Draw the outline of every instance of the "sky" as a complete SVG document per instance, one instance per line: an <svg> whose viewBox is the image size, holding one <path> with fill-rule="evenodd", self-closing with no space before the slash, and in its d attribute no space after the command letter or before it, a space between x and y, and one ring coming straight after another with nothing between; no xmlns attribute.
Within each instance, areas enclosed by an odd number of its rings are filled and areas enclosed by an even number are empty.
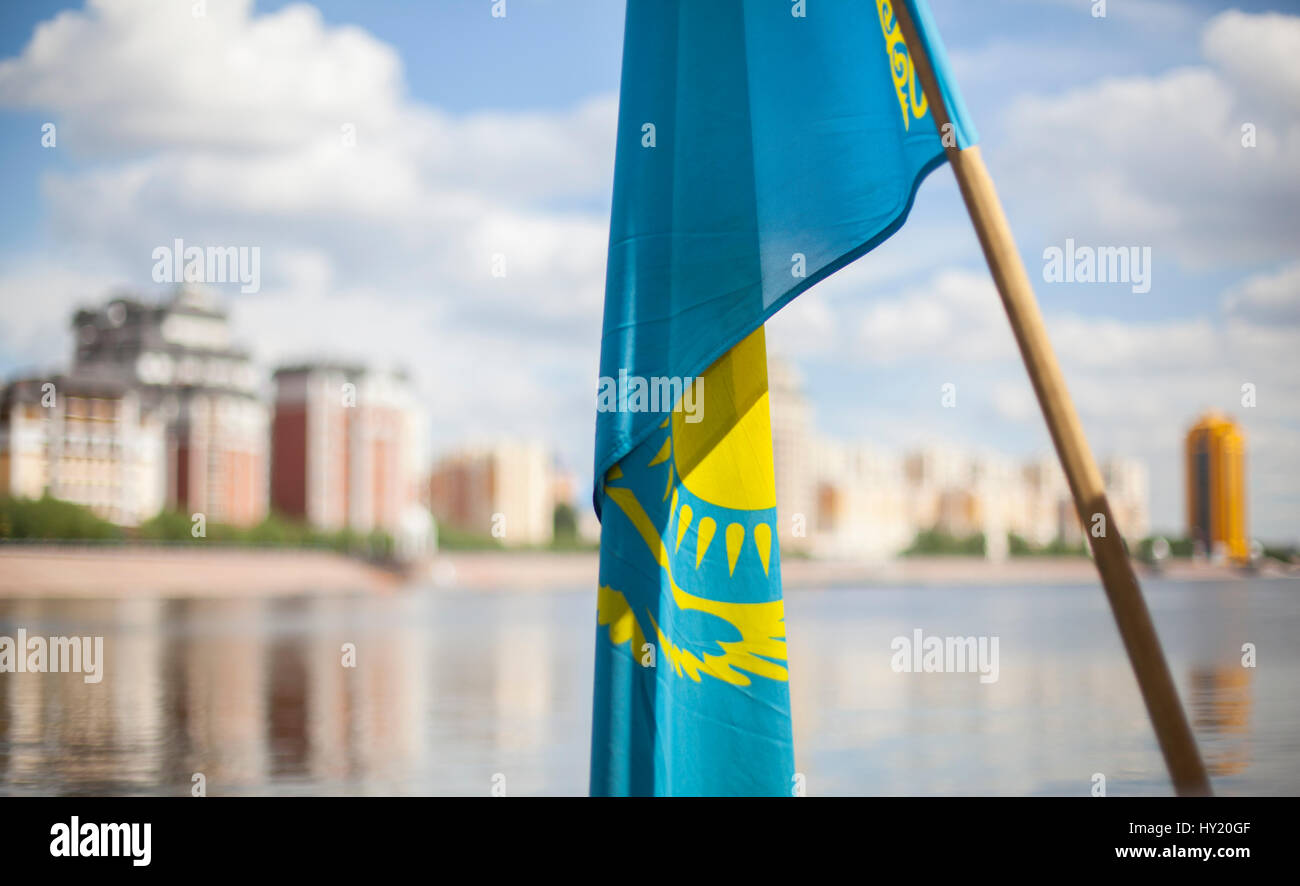
<svg viewBox="0 0 1300 886"><path fill-rule="evenodd" d="M622 4L614 0L505 0L505 17L492 17L492 0L324 0L314 3L207 0L199 17L191 0L34 0L0 4L0 374L46 371L69 362L71 311L124 289L154 299L167 291L151 279L153 248L179 237L192 244L259 245L263 259L260 292L219 289L239 336L264 365L319 356L406 367L431 406L435 449L507 434L545 439L580 478L589 474L622 38ZM1237 417L1247 432L1251 535L1272 542L1300 541L1300 17L1300 3L1111 0L1098 18L1092 0L930 0L932 8L1094 452L1141 458L1151 473L1153 526L1175 534L1183 530L1182 435L1200 412L1216 408ZM800 297L769 323L769 352L798 366L819 430L893 452L934 442L1028 458L1051 447L950 171L944 166L924 182L908 224L881 247ZM1046 282L1043 250L1076 245L1150 247L1151 285ZM942 407L941 388L957 384L957 407ZM491 275L495 254L507 256L506 277ZM44 124L55 124L56 145L42 146ZM1254 406L1243 405L1243 385L1254 385Z"/></svg>

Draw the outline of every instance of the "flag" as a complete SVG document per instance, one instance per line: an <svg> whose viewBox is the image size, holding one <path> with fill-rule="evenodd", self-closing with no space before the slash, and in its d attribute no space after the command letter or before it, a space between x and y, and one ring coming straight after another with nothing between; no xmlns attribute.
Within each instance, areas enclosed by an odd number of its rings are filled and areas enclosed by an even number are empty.
<svg viewBox="0 0 1300 886"><path fill-rule="evenodd" d="M602 519L591 762L591 794L792 794L802 787L794 763L777 528L775 490L763 322L790 299L876 246L903 224L921 180L944 160L944 150L889 0L627 0L596 430L594 504ZM905 0L934 64L954 124L948 136L960 148L975 141L924 0Z"/></svg>

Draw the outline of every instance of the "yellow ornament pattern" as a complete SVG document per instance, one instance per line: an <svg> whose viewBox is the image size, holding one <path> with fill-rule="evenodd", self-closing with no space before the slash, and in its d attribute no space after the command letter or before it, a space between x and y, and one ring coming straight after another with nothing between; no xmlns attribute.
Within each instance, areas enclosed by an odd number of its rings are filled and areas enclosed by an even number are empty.
<svg viewBox="0 0 1300 886"><path fill-rule="evenodd" d="M669 593L657 605L673 607L667 619L657 619L648 606L640 613L625 593L607 584L599 587L597 619L615 645L629 644L637 657L651 633L676 674L698 682L706 675L737 686L749 685L753 676L788 681L783 604L771 573L774 549L775 489L767 382L765 338L761 327L704 372L701 421L687 421L685 412L675 410L661 428L665 432L662 444L639 447L605 475L604 495L634 527ZM702 613L727 623L731 636L708 639L675 637L667 623L685 613ZM776 599L749 601L734 597L753 596L752 587L732 587L739 566L750 582L761 568L762 590ZM667 485L653 517L644 490L659 487L648 471L665 471ZM723 549L714 554L713 540L721 530Z"/></svg>

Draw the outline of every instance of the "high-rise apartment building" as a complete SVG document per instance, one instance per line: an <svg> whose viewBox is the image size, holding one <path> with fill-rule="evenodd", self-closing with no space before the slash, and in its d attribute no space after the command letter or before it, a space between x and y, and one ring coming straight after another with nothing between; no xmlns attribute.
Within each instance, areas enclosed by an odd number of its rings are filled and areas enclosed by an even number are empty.
<svg viewBox="0 0 1300 886"><path fill-rule="evenodd" d="M995 560L1008 555L1010 533L1040 547L1056 541L1078 544L1085 540L1063 472L1054 455L1023 462L995 454L979 454L941 443L924 446L898 456L880 451L868 443L845 443L821 437L812 425L811 413L795 368L775 358L768 366L778 513L783 550L835 557L884 558L906 549L920 531L935 530L956 537L984 534L986 555ZM1112 457L1100 466L1119 530L1132 542L1149 532L1147 471L1142 461Z"/></svg>
<svg viewBox="0 0 1300 886"><path fill-rule="evenodd" d="M810 419L810 410L802 389L802 381L794 365L774 357L768 365L769 403L771 421L778 524L778 539L782 550L789 552L806 552L811 550L815 528L811 523L817 519L817 498L815 438Z"/></svg>
<svg viewBox="0 0 1300 886"><path fill-rule="evenodd" d="M423 413L405 375L342 364L316 363L279 368L274 374L274 415L271 428L272 506L276 511L303 519L321 528L397 531L406 511L420 499L423 457Z"/></svg>
<svg viewBox="0 0 1300 886"><path fill-rule="evenodd" d="M1246 521L1245 461L1245 438L1239 426L1229 418L1219 413L1207 413L1188 431L1185 442L1188 535L1208 554L1243 561L1249 558Z"/></svg>
<svg viewBox="0 0 1300 886"><path fill-rule="evenodd" d="M495 537L507 546L548 545L554 538L555 481L553 459L540 442L505 441L486 446L466 449L446 455L435 464L430 480L430 501L432 510L440 525L447 525L479 535Z"/></svg>
<svg viewBox="0 0 1300 886"><path fill-rule="evenodd" d="M209 521L246 525L260 522L268 511L267 409L260 395L260 376L248 353L233 344L227 315L205 291L182 287L171 300L154 305L124 297L114 298L101 308L77 311L72 323L75 336L74 374L133 389L141 409L161 415L165 438L165 501L168 507L191 513L203 513Z"/></svg>
<svg viewBox="0 0 1300 886"><path fill-rule="evenodd" d="M1145 463L1137 459L1120 457L1110 457L1101 462L1100 469L1113 516L1120 532L1131 542L1144 538L1150 533L1149 502L1149 476Z"/></svg>

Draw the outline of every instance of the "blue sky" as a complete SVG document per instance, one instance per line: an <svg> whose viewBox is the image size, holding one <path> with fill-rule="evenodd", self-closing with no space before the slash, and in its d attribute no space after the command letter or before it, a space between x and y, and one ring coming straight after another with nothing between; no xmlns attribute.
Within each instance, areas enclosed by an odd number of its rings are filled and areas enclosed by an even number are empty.
<svg viewBox="0 0 1300 886"><path fill-rule="evenodd" d="M396 360L412 370L434 404L436 445L507 432L545 437L581 476L588 470L623 8L616 0L508 0L505 19L491 17L491 0L285 3L208 0L208 16L195 21L184 0L0 3L0 184L0 373L65 362L69 311L124 286L151 296L149 249L172 238L263 246L264 291L228 299L241 335L267 361L327 353ZM1241 418L1249 434L1254 533L1283 541L1300 536L1300 380L1293 354L1300 343L1300 3L1110 0L1105 18L1093 18L1088 0L930 0L1095 450L1144 458L1151 472L1155 525L1181 527L1180 436L1199 409L1221 408ZM1027 456L1049 448L949 171L942 168L924 184L911 220L891 242L798 300L770 324L770 348L798 365L824 432L893 449L939 441ZM1070 237L1082 244L1151 246L1152 287L1042 283L1042 251ZM481 271L496 250L512 257L506 286ZM341 155L337 127L355 123L359 148ZM943 382L959 384L958 409L938 407ZM41 148L40 126L57 123L58 147ZM1257 385L1258 406L1241 407L1240 384ZM1255 124L1258 147L1241 147L1239 129Z"/></svg>

